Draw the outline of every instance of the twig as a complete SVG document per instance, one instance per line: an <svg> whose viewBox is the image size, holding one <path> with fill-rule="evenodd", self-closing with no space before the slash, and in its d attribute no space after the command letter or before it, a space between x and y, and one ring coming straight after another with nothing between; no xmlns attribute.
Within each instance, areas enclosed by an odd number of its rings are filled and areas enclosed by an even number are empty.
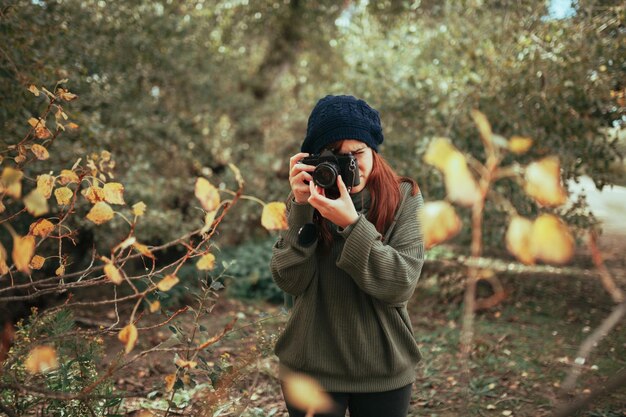
<svg viewBox="0 0 626 417"><path fill-rule="evenodd" d="M597 232L592 229L588 235L588 243L593 262L598 270L601 283L611 296L614 302L619 303L624 302L625 298L624 294L616 284L611 274L605 265L602 254L597 245Z"/></svg>

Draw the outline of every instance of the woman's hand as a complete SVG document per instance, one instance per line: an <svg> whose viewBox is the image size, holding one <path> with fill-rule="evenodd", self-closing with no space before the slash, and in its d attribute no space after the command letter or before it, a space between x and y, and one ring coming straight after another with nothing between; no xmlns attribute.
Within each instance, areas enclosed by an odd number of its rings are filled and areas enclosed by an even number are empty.
<svg viewBox="0 0 626 417"><path fill-rule="evenodd" d="M314 171L315 166L298 163L301 159L309 155L308 153L298 153L290 158L290 163L289 180L292 191L293 192L295 201L300 204L306 203L310 196L310 189L307 183L313 183L313 178L309 172Z"/></svg>
<svg viewBox="0 0 626 417"><path fill-rule="evenodd" d="M337 185L341 196L336 199L330 199L325 196L324 189L315 185L312 179L309 183L310 196L307 201L319 211L322 216L341 228L345 228L354 223L358 220L358 213L355 208L345 185L340 175L337 178Z"/></svg>

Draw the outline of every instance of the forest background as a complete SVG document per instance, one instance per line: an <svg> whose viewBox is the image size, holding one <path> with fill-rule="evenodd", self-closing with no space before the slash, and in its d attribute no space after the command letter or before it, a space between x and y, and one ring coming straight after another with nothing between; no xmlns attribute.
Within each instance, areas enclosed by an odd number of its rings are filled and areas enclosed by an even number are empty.
<svg viewBox="0 0 626 417"><path fill-rule="evenodd" d="M218 398L174 402L172 393L166 410L178 406L182 412L205 401L204 413L279 414L280 394L272 377L271 343L283 322L278 311L283 296L272 284L267 265L276 233L260 225L265 202L283 201L288 193L288 161L303 140L308 114L317 100L327 94L350 94L363 98L380 111L386 140L381 152L401 174L417 179L426 202L446 198L445 176L424 161L430 142L445 136L463 153L482 161L489 157L472 111L479 109L500 137L531 137L534 145L522 155L506 154L501 162L526 164L546 156L558 155L562 180L569 185L585 175L600 189L612 184L625 185L623 132L626 121L626 6L620 1L582 0L575 2L510 0L308 2L300 0L187 1L25 0L0 4L0 107L2 167L10 166L18 148L10 148L30 133L29 119L41 117L50 101L45 94L34 96L32 86L65 89L76 95L62 109L73 125L56 134L47 159L39 161L27 177L73 167L78 159L89 160L124 185L124 201L142 202L148 207L133 235L137 241L161 248L156 264L165 265L186 255L185 245L167 245L206 219L196 193L198 177L206 178L224 194L239 184L244 197L233 205L210 236L218 267L199 279L193 266L181 265L178 276L184 284L158 296L166 318L210 294L212 328L196 316L196 328L208 333L227 327L215 350L202 363L209 378L181 379L190 369L168 356L169 370L154 370L144 363L126 377L94 367L91 384L108 386L90 407L114 415L133 402L101 403L116 397L114 385L132 392L127 382L149 377L157 392L165 377L173 375L177 389L165 381L166 392L185 392L208 381L215 387L230 374L229 392ZM423 374L422 391L413 402L439 416L463 411L477 415L541 415L563 400L553 382L565 375L564 366L548 377L551 388L538 398L519 394L511 404L503 395L511 390L510 380L502 386L502 374L485 372L463 381L453 359L458 349L464 267L445 263L471 254L472 228L466 226L449 246L434 248L429 255L434 266L424 269L426 303L415 306L414 326L423 324L417 316L428 305L446 330L427 330L419 342L449 346L448 359L433 375ZM480 339L475 349L514 350L500 345L511 334L494 329L491 317L524 317L520 305L532 299L528 314L544 309L553 322L536 324L547 331L565 321L594 329L616 304L592 275L597 267L583 243L576 259L578 279L556 280L524 269L525 276L504 276L507 292L518 295L478 320L493 337ZM76 215L74 242L50 270L81 270L92 262L92 251L102 254L124 241L128 224L118 216L103 226ZM28 317L31 305L45 310L67 302L67 289L39 294L33 286L23 293L8 290L0 303L12 321ZM509 217L501 202L488 199L481 231L485 255L509 262L514 259L502 249ZM549 210L574 229L578 243L599 226L582 194L565 206ZM535 217L542 211L513 179L504 179L493 186L524 216ZM594 382L606 382L624 366L625 338L616 336L603 353L608 364ZM266 361L255 368L227 347L254 338ZM104 324L80 309L71 316L53 317L58 326ZM34 217L15 216L7 199L5 217L16 234L26 234ZM593 411L598 415L617 416L626 403L623 392ZM228 320L232 316L271 326L250 325L256 332L229 335ZM572 353L548 352L564 365L574 365L575 352L584 335L564 340ZM50 407L49 396L31 393L29 405L14 406L12 413ZM542 295L564 293L564 305L551 311ZM71 293L75 299L97 301L102 294L83 288ZM21 391L5 381L4 405L18 402L12 393ZM11 253L12 235L6 227L0 230L0 242ZM525 357L531 356L532 337L520 334ZM160 327L176 335L186 331L169 321ZM471 209L461 207L458 212L465 224L471 224ZM232 390L241 379L247 381L245 394L235 395ZM121 304L112 319L137 312ZM586 323L571 307L594 313ZM434 400L446 385L450 402ZM624 265L614 273L623 289ZM78 401L94 393L81 386ZM103 355L113 355L107 336ZM127 275L144 265L128 265ZM13 381L23 388L33 381ZM125 326L107 328L111 335ZM250 387L266 389L258 395ZM597 298L579 300L593 293Z"/></svg>

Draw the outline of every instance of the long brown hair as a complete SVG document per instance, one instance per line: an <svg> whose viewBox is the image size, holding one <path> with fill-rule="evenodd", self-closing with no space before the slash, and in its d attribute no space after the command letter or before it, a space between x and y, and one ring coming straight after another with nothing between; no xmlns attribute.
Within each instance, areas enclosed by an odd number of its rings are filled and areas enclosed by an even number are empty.
<svg viewBox="0 0 626 417"><path fill-rule="evenodd" d="M371 198L370 206L366 217L375 227L377 231L383 236L393 221L396 209L401 200L400 185L403 181L411 184L412 188L412 195L415 195L419 190L418 184L412 178L399 176L381 155L372 150L373 162L372 170L367 180L366 187L369 189ZM314 216L314 223L318 225L319 235L321 242L325 247L329 248L332 243L333 238L330 228L329 221L322 217L316 209ZM328 147L335 151L342 147L343 141L336 141Z"/></svg>

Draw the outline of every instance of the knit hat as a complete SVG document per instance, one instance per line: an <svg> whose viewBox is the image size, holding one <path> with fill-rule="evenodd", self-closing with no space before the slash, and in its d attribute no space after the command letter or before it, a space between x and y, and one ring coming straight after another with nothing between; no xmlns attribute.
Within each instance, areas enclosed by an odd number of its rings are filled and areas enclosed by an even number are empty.
<svg viewBox="0 0 626 417"><path fill-rule="evenodd" d="M378 152L378 147L384 140L379 113L365 102L352 96L345 95L335 96L329 95L319 100L309 117L306 137L301 147L301 152L318 153L329 144L336 141L346 139L354 139L364 142L375 151Z"/></svg>

